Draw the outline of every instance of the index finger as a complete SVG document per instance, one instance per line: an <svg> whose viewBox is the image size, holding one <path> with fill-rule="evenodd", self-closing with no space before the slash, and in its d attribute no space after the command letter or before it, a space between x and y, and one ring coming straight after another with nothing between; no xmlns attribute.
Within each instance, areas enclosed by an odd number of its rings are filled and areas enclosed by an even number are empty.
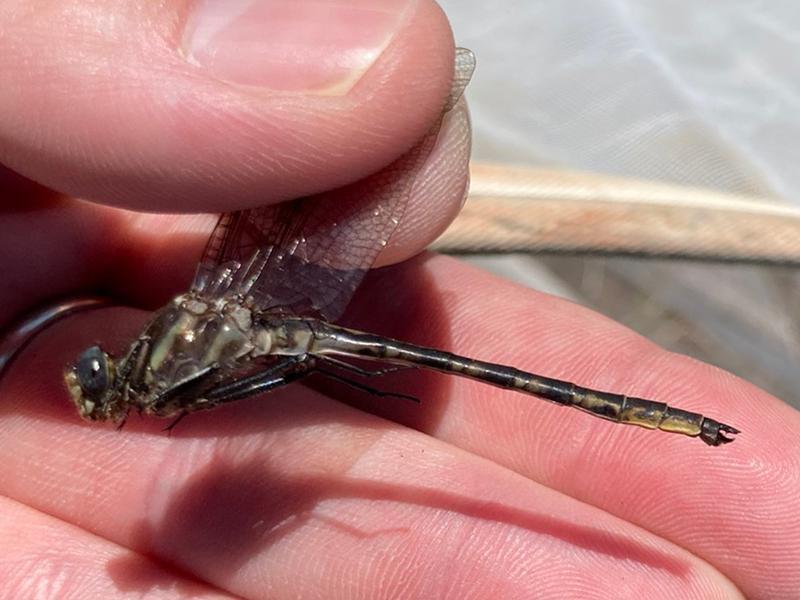
<svg viewBox="0 0 800 600"><path fill-rule="evenodd" d="M254 2L148 2L71 0L30 3L0 2L0 163L62 193L133 208L169 212L223 212L306 195L347 184L379 169L410 148L439 115L452 78L453 40L445 17L432 0L390 0L377 6L370 0L343 0L311 4L273 0Z"/></svg>

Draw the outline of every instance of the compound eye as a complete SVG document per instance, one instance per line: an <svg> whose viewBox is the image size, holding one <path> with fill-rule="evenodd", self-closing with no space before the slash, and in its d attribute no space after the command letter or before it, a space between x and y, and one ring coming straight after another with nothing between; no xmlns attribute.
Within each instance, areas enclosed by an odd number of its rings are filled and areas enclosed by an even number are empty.
<svg viewBox="0 0 800 600"><path fill-rule="evenodd" d="M84 351L79 357L75 367L78 380L81 388L86 395L92 399L99 399L107 390L111 383L111 376L107 354L99 346L93 346Z"/></svg>

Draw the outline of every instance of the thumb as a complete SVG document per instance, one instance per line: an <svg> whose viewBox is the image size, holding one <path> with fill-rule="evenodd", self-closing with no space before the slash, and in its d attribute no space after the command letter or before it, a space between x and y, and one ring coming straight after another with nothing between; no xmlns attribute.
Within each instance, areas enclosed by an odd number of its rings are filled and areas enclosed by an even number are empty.
<svg viewBox="0 0 800 600"><path fill-rule="evenodd" d="M452 76L453 44L447 20L432 0L336 0L310 3L287 0L209 0L158 2L119 0L51 0L32 3L21 0L0 0L0 163L33 180L64 193L138 209L193 212L229 210L232 196L240 209L341 186L377 170L410 148L439 115Z"/></svg>

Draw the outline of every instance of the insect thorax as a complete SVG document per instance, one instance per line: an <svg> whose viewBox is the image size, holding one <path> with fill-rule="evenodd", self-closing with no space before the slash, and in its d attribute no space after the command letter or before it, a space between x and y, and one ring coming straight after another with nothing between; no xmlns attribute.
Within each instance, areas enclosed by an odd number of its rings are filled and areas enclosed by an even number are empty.
<svg viewBox="0 0 800 600"><path fill-rule="evenodd" d="M165 389L198 373L213 365L232 367L238 362L257 353L267 353L271 344L263 335L257 336L253 326L252 313L249 308L235 301L211 303L198 299L191 294L185 294L176 298L173 302L158 311L146 328L141 338L146 343L145 355L138 358L143 363L138 371L143 384L148 388Z"/></svg>

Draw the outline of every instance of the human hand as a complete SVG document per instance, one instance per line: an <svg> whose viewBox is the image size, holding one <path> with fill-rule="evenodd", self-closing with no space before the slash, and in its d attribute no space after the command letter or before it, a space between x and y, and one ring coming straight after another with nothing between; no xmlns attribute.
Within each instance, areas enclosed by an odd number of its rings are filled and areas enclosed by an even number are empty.
<svg viewBox="0 0 800 600"><path fill-rule="evenodd" d="M1 578L11 597L24 597L35 586L57 597L114 597L123 595L366 598L377 597L738 597L789 598L800 586L799 418L794 410L728 374L660 350L628 330L573 304L525 290L447 258L423 257L369 277L347 318L361 328L573 380L585 385L666 401L728 421L744 430L734 444L711 449L696 440L613 425L524 396L438 375L400 373L379 386L415 394L422 406L343 395L369 412L357 410L301 385L187 419L168 437L161 422L132 419L122 432L80 422L66 396L61 372L82 348L99 340L122 347L139 332L147 312L122 306L83 313L54 324L34 340L0 382ZM185 7L76 2L44 3L0 2L0 69L12 83L0 91L0 162L49 187L40 187L7 170L1 178L0 257L6 281L0 299L3 326L44 300L98 288L129 306L154 307L186 288L213 218L141 215L107 205L167 211L224 211L321 191L367 175L407 149L436 118L452 69L452 42L445 21L430 2L420 0L399 17L387 48L345 96L273 93L220 81L224 47L207 68L187 63L177 51ZM437 204L419 188L384 263L418 253L457 212L464 184L465 157L440 157ZM273 88L298 87L303 68L272 68L253 59L252 74L270 73Z"/></svg>

